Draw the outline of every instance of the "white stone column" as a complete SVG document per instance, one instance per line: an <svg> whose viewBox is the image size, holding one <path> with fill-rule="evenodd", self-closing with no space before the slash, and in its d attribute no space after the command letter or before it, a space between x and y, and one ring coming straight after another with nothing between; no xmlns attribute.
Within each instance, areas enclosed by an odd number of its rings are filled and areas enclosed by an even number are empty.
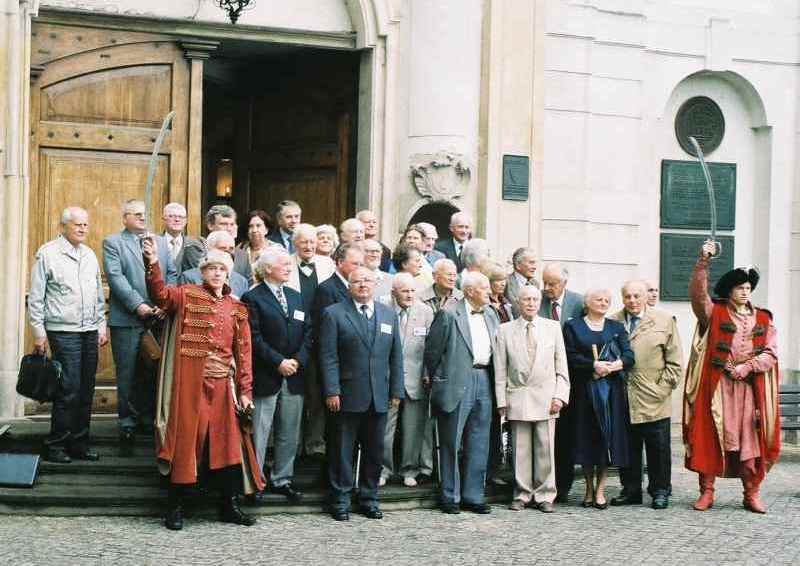
<svg viewBox="0 0 800 566"><path fill-rule="evenodd" d="M22 403L15 392L15 387L19 360L22 353L25 319L24 305L27 268L27 246L28 166L29 90L31 19L38 11L38 0L1 0L2 12L0 22L0 166L2 173L0 180L0 213L3 219L0 230L0 256L3 262L0 308L0 343L2 347L0 358L0 418L19 416L22 411Z"/></svg>

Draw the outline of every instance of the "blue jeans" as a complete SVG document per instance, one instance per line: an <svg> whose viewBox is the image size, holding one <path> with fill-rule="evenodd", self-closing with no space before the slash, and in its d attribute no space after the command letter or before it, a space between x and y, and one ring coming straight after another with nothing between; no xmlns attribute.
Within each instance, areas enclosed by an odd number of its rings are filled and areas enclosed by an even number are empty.
<svg viewBox="0 0 800 566"><path fill-rule="evenodd" d="M138 421L145 421L148 417L152 418L154 399L147 400L147 392L152 388L143 383L136 386L137 365L141 336L145 331L145 327L114 327L110 328L112 352L115 367L117 386L117 396L119 427L121 431L134 432Z"/></svg>
<svg viewBox="0 0 800 566"><path fill-rule="evenodd" d="M98 331L78 332L66 332L48 331L47 336L54 358L62 364L63 372L63 382L62 387L53 403L51 418L51 429L49 437L45 442L49 447L57 447L80 451L88 449L90 422L98 358Z"/></svg>
<svg viewBox="0 0 800 566"><path fill-rule="evenodd" d="M489 376L486 370L473 369L462 398L457 407L451 413L441 413L437 415L440 440L440 457L441 497L442 503L458 504L462 501L469 504L480 504L484 502L484 489L489 447L489 437L492 413L492 399ZM463 461L459 463L459 448L463 446Z"/></svg>

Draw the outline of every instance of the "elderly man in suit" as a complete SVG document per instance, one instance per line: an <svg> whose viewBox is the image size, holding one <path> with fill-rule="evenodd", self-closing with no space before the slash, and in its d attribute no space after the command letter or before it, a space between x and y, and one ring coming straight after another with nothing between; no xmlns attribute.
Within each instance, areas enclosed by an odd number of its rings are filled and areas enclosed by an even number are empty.
<svg viewBox="0 0 800 566"><path fill-rule="evenodd" d="M391 305L397 314L403 352L404 386L405 397L402 406L401 430L402 434L401 459L400 471L405 487L417 487L417 476L422 474L428 477L432 475L432 452L424 453L423 448L429 416L429 401L427 389L429 381L423 362L423 357L426 338L434 317L433 309L416 299L416 282L409 273L400 273L393 279ZM394 442L399 410L395 408L389 408L384 445L384 462L380 485L384 485L395 472L394 459Z"/></svg>
<svg viewBox="0 0 800 566"><path fill-rule="evenodd" d="M295 226L293 233L293 245L296 253L292 254L291 270L287 286L300 293L304 311L310 323L315 329L314 314L314 307L317 288L334 274L335 264L329 257L316 254L317 238L316 227L302 223ZM316 349L311 347L311 358L305 368L304 374L305 392L305 419L303 444L306 455L320 459L325 453L325 409L322 401L321 386L319 381L318 364Z"/></svg>
<svg viewBox="0 0 800 566"><path fill-rule="evenodd" d="M162 320L165 315L149 298L145 282L145 268L143 260L141 242L146 233L146 220L145 202L138 200L129 200L124 204L122 218L124 229L105 238L102 245L104 269L109 287L109 322L112 350L116 374L120 440L124 455L130 455L137 426L148 432L152 429L155 399L155 378L136 385L135 381L141 338L149 326ZM164 268L164 280L167 285L176 285L176 271L166 242L162 236L153 236L159 261Z"/></svg>
<svg viewBox="0 0 800 566"><path fill-rule="evenodd" d="M361 245L357 244L344 243L338 246L333 256L336 268L333 275L319 285L315 297L314 316L317 322L320 322L325 309L333 304L350 300L349 283L349 276L356 269L364 266L364 254Z"/></svg>
<svg viewBox="0 0 800 566"><path fill-rule="evenodd" d="M309 362L312 336L311 320L304 309L301 294L287 286L293 261L283 247L271 247L262 252L256 265L256 270L262 282L246 293L242 299L249 310L253 357L254 398L253 437L259 469L263 469L270 431L274 430L274 460L270 474L272 492L284 495L292 502L300 502L303 494L293 488L294 462L297 453L303 410L303 398L304 392L303 373Z"/></svg>
<svg viewBox="0 0 800 566"><path fill-rule="evenodd" d="M206 227L209 233L222 230L227 232L236 240L238 234L237 213L232 207L222 204L211 206L205 216ZM236 248L233 253L234 263L233 270L250 282L252 278L252 269L247 249ZM204 256L207 248L205 241L190 245L192 249L186 249L182 267L183 271L198 267L199 259ZM197 258L197 263L192 263L191 258ZM198 246L203 249L197 251Z"/></svg>
<svg viewBox="0 0 800 566"><path fill-rule="evenodd" d="M414 225L419 229L423 231L422 247L421 249L424 258L432 270L435 263L440 259L444 259L446 258L445 254L438 250L434 249L438 238L438 232L436 228L433 224L426 222L419 222Z"/></svg>
<svg viewBox="0 0 800 566"><path fill-rule="evenodd" d="M419 292L419 299L431 307L434 313L438 313L439 310L457 305L459 301L463 300L463 294L460 290L456 288L456 282L458 275L456 265L453 261L446 258L438 260L434 265L433 272L434 283L428 287Z"/></svg>
<svg viewBox="0 0 800 566"><path fill-rule="evenodd" d="M188 237L185 233L187 221L187 212L185 207L179 203L172 202L167 204L163 209L162 218L164 226L164 236L178 276L182 274L184 261L187 266L197 266L203 254L202 244L194 238Z"/></svg>
<svg viewBox="0 0 800 566"><path fill-rule="evenodd" d="M542 286L543 296L539 312L540 317L558 321L563 329L565 322L570 319L583 316L584 295L566 289L570 273L561 263L550 263L545 266L542 275ZM572 422L570 415L569 407L565 407L561 412L556 425L555 445L557 497L556 502L566 502L574 479L574 464L572 456Z"/></svg>
<svg viewBox="0 0 800 566"><path fill-rule="evenodd" d="M356 218L349 218L342 222L339 228L339 236L342 243L362 243L365 239L365 231L364 224Z"/></svg>
<svg viewBox="0 0 800 566"><path fill-rule="evenodd" d="M209 234L206 239L206 248L209 250L218 250L233 256L235 249L235 240L227 231L219 230ZM231 289L231 293L235 298L239 299L249 290L250 286L249 281L239 273L232 270L228 277L228 284ZM199 266L185 271L178 276L178 285L189 284L202 285L204 280Z"/></svg>
<svg viewBox="0 0 800 566"><path fill-rule="evenodd" d="M565 347L560 325L537 315L541 300L541 292L531 284L520 288L517 298L517 307L521 317L500 326L494 358L495 384L498 412L510 421L513 447L515 480L514 498L509 508L518 511L531 504L546 513L553 512L556 493L554 444L556 423L560 410L568 403L570 388Z"/></svg>
<svg viewBox="0 0 800 566"><path fill-rule="evenodd" d="M635 364L626 374L627 390L630 415L630 466L619 471L623 492L611 500L612 505L640 504L642 500L642 450L643 444L646 452L649 485L647 490L652 498L652 509L664 509L668 507L671 490L671 449L670 445L671 395L681 379L683 368L681 345L675 317L666 312L647 306L647 283L642 281L627 281L621 291L624 308L610 317L623 323L628 331L631 347L635 356Z"/></svg>
<svg viewBox="0 0 800 566"><path fill-rule="evenodd" d="M378 241L382 249L381 258L379 269L384 272L388 273L391 267L391 249L379 240L379 222L377 216L370 210L361 210L354 217L363 223L365 234L365 241L370 240Z"/></svg>
<svg viewBox="0 0 800 566"><path fill-rule="evenodd" d="M439 311L431 327L424 354L425 364L431 377L431 403L437 417L440 442L441 507L444 513L459 513L459 503L464 509L483 514L492 512L490 506L485 503L484 494L493 403L491 387L492 358L495 338L499 322L494 311L489 308L490 285L487 277L479 272L469 272L464 275L463 284L464 300L452 308ZM462 463L458 455L461 449L463 453Z"/></svg>
<svg viewBox="0 0 800 566"><path fill-rule="evenodd" d="M374 301L374 275L370 270L360 267L351 272L349 278L350 299L329 307L323 314L320 338L320 361L327 408L333 415L328 458L331 493L330 503L332 518L340 521L349 519L350 494L353 488L353 474L354 450L357 442L361 447L358 499L362 513L373 520L382 518L377 499L387 412L390 406L397 408L403 398L403 357L398 319L391 307Z"/></svg>
<svg viewBox="0 0 800 566"><path fill-rule="evenodd" d="M364 263L367 268L373 271L376 279L375 297L383 302L390 302L391 296L393 275L380 269L382 254L381 243L376 240L367 239L362 242L364 253Z"/></svg>
<svg viewBox="0 0 800 566"><path fill-rule="evenodd" d="M459 273L464 267L461 261L461 254L464 244L471 238L472 228L472 219L467 213L460 211L452 214L449 227L450 233L450 237L438 241L434 249L444 254L446 258L454 262Z"/></svg>
<svg viewBox="0 0 800 566"><path fill-rule="evenodd" d="M508 278L505 291L505 295L511 304L515 316L520 316L517 311L518 297L520 289L526 286L540 286L535 278L537 267L537 257L535 252L532 248L526 247L519 247L512 255L513 272Z"/></svg>
<svg viewBox="0 0 800 566"><path fill-rule="evenodd" d="M284 200L278 203L275 212L275 217L277 224L277 228L267 235L267 239L284 247L290 254L295 252L293 241L293 233L296 226L301 223L302 211L300 206L297 202L290 200Z"/></svg>

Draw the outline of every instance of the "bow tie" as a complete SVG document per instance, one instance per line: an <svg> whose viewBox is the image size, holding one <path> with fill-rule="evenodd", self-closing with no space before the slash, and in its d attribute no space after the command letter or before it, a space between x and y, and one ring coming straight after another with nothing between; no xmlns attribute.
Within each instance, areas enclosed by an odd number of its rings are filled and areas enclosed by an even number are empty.
<svg viewBox="0 0 800 566"><path fill-rule="evenodd" d="M471 314L473 315L482 314L484 313L483 309L479 309L481 310L471 310Z"/></svg>
<svg viewBox="0 0 800 566"><path fill-rule="evenodd" d="M308 267L313 268L315 264L312 262L301 262L301 266L304 267Z"/></svg>

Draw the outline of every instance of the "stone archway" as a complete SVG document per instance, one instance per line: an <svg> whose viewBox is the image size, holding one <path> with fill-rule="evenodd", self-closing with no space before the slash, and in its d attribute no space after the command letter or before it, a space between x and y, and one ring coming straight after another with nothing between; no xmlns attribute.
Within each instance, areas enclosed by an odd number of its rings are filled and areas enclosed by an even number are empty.
<svg viewBox="0 0 800 566"><path fill-rule="evenodd" d="M426 204L419 208L413 215L408 223L410 225L419 222L426 222L435 226L440 238L447 237L451 215L461 210L451 203L446 201L434 201Z"/></svg>

